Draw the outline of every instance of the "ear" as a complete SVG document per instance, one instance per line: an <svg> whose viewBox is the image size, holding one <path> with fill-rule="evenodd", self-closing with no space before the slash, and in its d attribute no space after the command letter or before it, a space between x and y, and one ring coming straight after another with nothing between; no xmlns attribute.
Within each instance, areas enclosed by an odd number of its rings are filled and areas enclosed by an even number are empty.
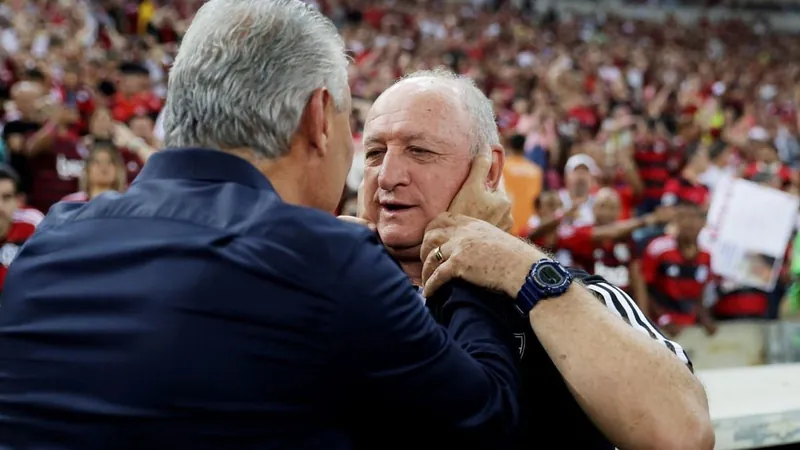
<svg viewBox="0 0 800 450"><path fill-rule="evenodd" d="M304 110L298 130L303 136L308 144L309 151L314 153L318 156L324 156L327 151L327 142L331 117L334 109L333 99L329 91L325 88L320 88L313 91L308 101Z"/></svg>
<svg viewBox="0 0 800 450"><path fill-rule="evenodd" d="M490 147L491 165L488 172L486 182L486 187L488 190L493 191L497 189L500 183L505 161L505 151L501 145L497 144Z"/></svg>

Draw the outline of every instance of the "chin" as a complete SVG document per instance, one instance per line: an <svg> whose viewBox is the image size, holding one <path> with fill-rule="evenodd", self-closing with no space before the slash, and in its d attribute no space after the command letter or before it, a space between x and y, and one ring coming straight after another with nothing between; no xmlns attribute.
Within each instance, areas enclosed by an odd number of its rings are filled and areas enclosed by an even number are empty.
<svg viewBox="0 0 800 450"><path fill-rule="evenodd" d="M405 233L389 229L385 228L381 229L379 226L379 234L384 245L391 249L395 249L399 252L404 252L409 249L417 252L423 237L413 236L409 233Z"/></svg>

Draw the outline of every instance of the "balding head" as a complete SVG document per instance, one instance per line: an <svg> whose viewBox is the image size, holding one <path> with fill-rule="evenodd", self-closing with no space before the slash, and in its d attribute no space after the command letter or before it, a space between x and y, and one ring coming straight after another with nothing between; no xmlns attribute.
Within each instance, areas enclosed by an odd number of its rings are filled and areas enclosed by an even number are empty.
<svg viewBox="0 0 800 450"><path fill-rule="evenodd" d="M493 105L491 101L477 86L473 80L468 77L459 75L443 68L438 68L433 70L426 70L414 72L398 80L395 86L400 86L410 83L414 83L418 85L439 86L443 90L451 91L458 101L458 105L466 111L470 121L470 137L472 141L471 151L474 156L479 150L500 144L499 134L495 120Z"/></svg>

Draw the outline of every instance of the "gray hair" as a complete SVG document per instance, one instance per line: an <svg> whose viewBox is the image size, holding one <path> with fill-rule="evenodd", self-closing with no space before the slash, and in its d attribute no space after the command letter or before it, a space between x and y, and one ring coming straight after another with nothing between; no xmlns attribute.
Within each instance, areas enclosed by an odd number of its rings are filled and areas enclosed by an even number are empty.
<svg viewBox="0 0 800 450"><path fill-rule="evenodd" d="M164 117L165 145L175 147L203 147L219 149L251 149L257 157L278 158L288 153L292 136L296 131L306 105L313 91L324 87L328 89L339 112L345 107L348 61L342 40L332 22L315 9L299 0L210 0L200 8L185 35L169 76L168 94Z"/></svg>
<svg viewBox="0 0 800 450"><path fill-rule="evenodd" d="M477 155L481 148L500 144L500 138L496 122L492 101L481 91L473 80L467 76L459 75L443 67L439 67L432 70L422 70L411 73L399 79L397 83L410 79L423 78L431 78L438 81L443 81L456 87L460 92L464 108L473 119L472 136L473 145L471 149L472 155Z"/></svg>

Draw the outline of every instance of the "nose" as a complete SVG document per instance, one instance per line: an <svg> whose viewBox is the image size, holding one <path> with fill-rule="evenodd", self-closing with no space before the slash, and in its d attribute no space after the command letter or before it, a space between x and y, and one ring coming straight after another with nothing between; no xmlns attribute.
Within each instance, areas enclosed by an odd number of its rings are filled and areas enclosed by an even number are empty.
<svg viewBox="0 0 800 450"><path fill-rule="evenodd" d="M410 175L407 158L404 156L403 152L399 150L389 149L385 154L382 161L378 177L378 185L381 190L388 191L393 191L399 186L404 186L410 184Z"/></svg>

